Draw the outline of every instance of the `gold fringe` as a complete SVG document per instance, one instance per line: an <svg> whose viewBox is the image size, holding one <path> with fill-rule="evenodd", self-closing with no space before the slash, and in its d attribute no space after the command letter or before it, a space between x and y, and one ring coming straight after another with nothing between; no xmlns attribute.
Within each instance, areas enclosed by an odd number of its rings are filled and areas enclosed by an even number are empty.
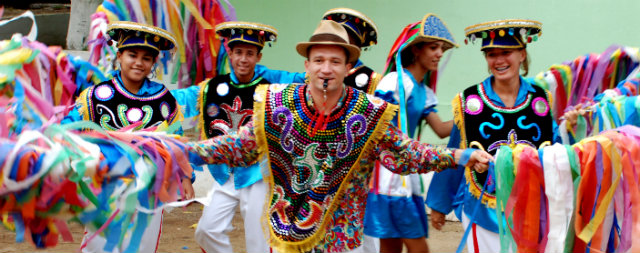
<svg viewBox="0 0 640 253"><path fill-rule="evenodd" d="M468 186L469 191L475 198L479 199L482 190L477 187L476 186L473 181L473 179L470 168L465 168L465 178L469 187ZM496 196L492 197L485 192L481 199L481 203L491 208L496 208L496 201L495 197Z"/></svg>
<svg viewBox="0 0 640 253"><path fill-rule="evenodd" d="M258 85L256 88L254 98L259 98L259 100L254 100L254 110L253 114L254 134L255 134L258 151L260 155L258 159L260 163L261 171L263 174L263 182L267 185L267 189L265 198L266 200L263 206L263 213L260 220L262 225L263 235L268 242L270 242L273 236L271 232L272 230L270 224L269 210L273 194L274 184L273 176L271 173L271 168L268 153L268 145L264 128L265 124L265 117L266 95L269 85Z"/></svg>
<svg viewBox="0 0 640 253"><path fill-rule="evenodd" d="M339 205L338 203L343 199L345 191L349 181L353 178L353 174L360 169L360 160L365 156L369 155L375 143L376 145L387 129L389 123L395 115L398 108L396 105L388 104L388 105L369 139L363 148L363 150L354 164L350 169L348 174L342 182L332 202L325 212L323 220L313 235L301 241L294 242L284 241L277 237L269 223L269 218L270 212L269 208L273 194L274 184L270 163L268 163L268 172L264 179L265 183L269 186L268 201L265 202L265 211L261 219L262 224L267 224L269 236L269 246L279 252L308 252L315 248L318 244L326 235L325 230L330 219L329 216L333 214ZM256 135L258 151L266 157L266 162L269 162L268 153L268 149L264 127L265 123L264 114L265 113L267 85L260 85L256 90L256 96L263 100L254 102L254 130Z"/></svg>
<svg viewBox="0 0 640 253"><path fill-rule="evenodd" d="M381 80L383 76L380 74L376 72L373 72L371 79L369 88L367 92L368 94L375 95L375 90L376 90L380 80Z"/></svg>
<svg viewBox="0 0 640 253"><path fill-rule="evenodd" d="M83 120L87 120L92 121L94 120L90 117L93 116L89 114L90 111L88 102L89 100L89 95L90 91L92 92L94 88L94 86L91 87L86 89L82 91L79 95L76 100L76 104L78 104L81 106L76 106L78 109L79 114L82 116Z"/></svg>
<svg viewBox="0 0 640 253"><path fill-rule="evenodd" d="M212 79L206 79L198 84L199 88L199 93L196 104L196 108L200 111L197 117L196 131L200 133L200 139L203 140L207 139L206 132L206 128L204 125L204 114L207 113L204 103L205 97L208 87L208 82Z"/></svg>
<svg viewBox="0 0 640 253"><path fill-rule="evenodd" d="M464 110L462 98L462 93L458 93L454 98L452 101L452 110L454 117L454 123L460 131L460 142L459 147L465 149L463 148L467 148L466 141L466 131L464 127L464 114L463 110Z"/></svg>

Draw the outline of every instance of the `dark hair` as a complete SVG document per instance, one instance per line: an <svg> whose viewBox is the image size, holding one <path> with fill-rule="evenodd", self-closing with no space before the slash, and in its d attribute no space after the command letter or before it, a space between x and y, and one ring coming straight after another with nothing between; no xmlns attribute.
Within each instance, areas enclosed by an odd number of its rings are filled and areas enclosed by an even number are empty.
<svg viewBox="0 0 640 253"><path fill-rule="evenodd" d="M429 43L422 41L424 42L419 42L410 46L406 48L401 51L401 61L402 67L407 67L414 63L416 61L416 57L413 51L417 49L421 49Z"/></svg>
<svg viewBox="0 0 640 253"><path fill-rule="evenodd" d="M152 56L154 59L158 57L159 53L159 51L151 48L150 47L140 46L134 46L130 47L120 48L119 47L118 52L123 53L124 53L125 50L136 48L143 49L148 51L151 52Z"/></svg>
<svg viewBox="0 0 640 253"><path fill-rule="evenodd" d="M257 53L260 54L263 48L258 46L254 44L238 41L234 41L229 43L228 42L228 46L230 50L233 50L234 47L239 44L244 44L252 46L255 46L257 50Z"/></svg>

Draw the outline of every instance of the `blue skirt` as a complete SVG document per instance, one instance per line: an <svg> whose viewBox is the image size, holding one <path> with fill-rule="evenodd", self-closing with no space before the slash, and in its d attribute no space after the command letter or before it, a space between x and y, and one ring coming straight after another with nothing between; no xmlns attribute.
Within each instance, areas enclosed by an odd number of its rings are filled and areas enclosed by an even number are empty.
<svg viewBox="0 0 640 253"><path fill-rule="evenodd" d="M428 221L423 197L419 195L413 195L410 197L390 196L382 194L377 194L369 192L365 211L364 228L364 233L370 236L380 238L415 238L428 237Z"/></svg>

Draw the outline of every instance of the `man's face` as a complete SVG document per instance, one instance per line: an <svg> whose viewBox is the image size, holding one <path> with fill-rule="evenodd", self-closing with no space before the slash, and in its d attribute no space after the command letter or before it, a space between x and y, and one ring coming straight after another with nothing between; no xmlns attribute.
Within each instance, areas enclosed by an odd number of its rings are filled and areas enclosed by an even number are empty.
<svg viewBox="0 0 640 253"><path fill-rule="evenodd" d="M309 77L309 85L314 89L319 90L323 90L323 86L324 80L328 80L327 92L335 91L341 89L343 84L344 79L351 68L351 64L347 63L347 57L346 52L342 47L333 45L314 45L309 50L308 58L305 62L305 69Z"/></svg>
<svg viewBox="0 0 640 253"><path fill-rule="evenodd" d="M234 72L236 76L239 80L246 80L250 81L253 77L256 64L260 61L262 54L258 50L258 46L242 43L238 43L234 45L229 54L229 58L231 62Z"/></svg>

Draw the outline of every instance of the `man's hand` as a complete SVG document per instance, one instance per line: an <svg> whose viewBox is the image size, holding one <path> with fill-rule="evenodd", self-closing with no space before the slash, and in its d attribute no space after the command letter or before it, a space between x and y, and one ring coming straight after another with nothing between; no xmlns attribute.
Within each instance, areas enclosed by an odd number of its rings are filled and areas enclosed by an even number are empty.
<svg viewBox="0 0 640 253"><path fill-rule="evenodd" d="M431 220L431 223L434 228L438 230L441 230L445 223L445 214L434 210L432 208L430 216Z"/></svg>

